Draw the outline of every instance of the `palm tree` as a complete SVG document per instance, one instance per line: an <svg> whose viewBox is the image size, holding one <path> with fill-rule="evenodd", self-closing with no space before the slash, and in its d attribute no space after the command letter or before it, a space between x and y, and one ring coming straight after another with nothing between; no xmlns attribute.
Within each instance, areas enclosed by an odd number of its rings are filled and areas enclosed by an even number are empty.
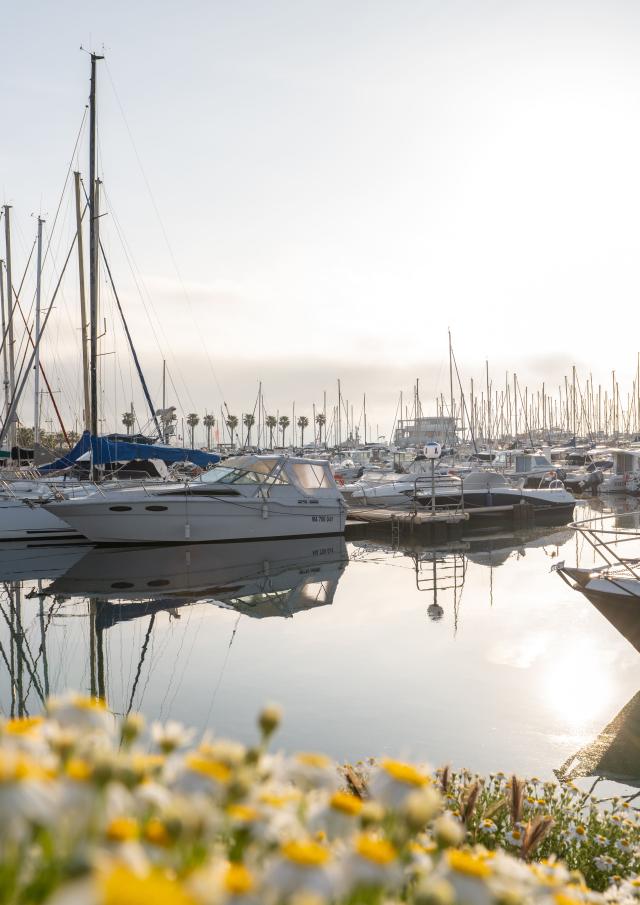
<svg viewBox="0 0 640 905"><path fill-rule="evenodd" d="M191 448L194 449L194 435L195 427L199 424L200 420L199 416L195 413L189 413L186 420L190 428L191 434Z"/></svg>
<svg viewBox="0 0 640 905"><path fill-rule="evenodd" d="M276 417L272 415L266 417L265 425L269 428L270 436L270 448L273 449L273 433L276 428L278 423Z"/></svg>
<svg viewBox="0 0 640 905"><path fill-rule="evenodd" d="M316 422L318 426L318 445L322 446L322 435L323 429L326 423L326 417L323 413L319 413L316 417Z"/></svg>
<svg viewBox="0 0 640 905"><path fill-rule="evenodd" d="M236 433L239 422L238 417L234 415L228 414L227 418L225 422L230 434L230 442L232 446L234 442L234 431Z"/></svg>
<svg viewBox="0 0 640 905"><path fill-rule="evenodd" d="M309 423L309 419L305 416L301 415L297 421L297 425L301 431L301 448L305 447L304 446L304 432Z"/></svg>
<svg viewBox="0 0 640 905"><path fill-rule="evenodd" d="M203 424L207 431L207 448L211 450L211 429L216 425L216 420L214 416L210 414L206 414L203 419Z"/></svg>
<svg viewBox="0 0 640 905"><path fill-rule="evenodd" d="M245 445L247 448L250 444L250 440L251 430L255 422L255 418L253 414L246 414L243 418L243 423L247 431L245 441Z"/></svg>
<svg viewBox="0 0 640 905"><path fill-rule="evenodd" d="M282 432L282 446L286 445L285 444L285 432L287 428L288 428L290 424L290 419L284 415L279 418L279 426Z"/></svg>
<svg viewBox="0 0 640 905"><path fill-rule="evenodd" d="M129 411L122 414L122 422L126 429L127 435L130 435L131 429L134 425L135 421L134 413Z"/></svg>

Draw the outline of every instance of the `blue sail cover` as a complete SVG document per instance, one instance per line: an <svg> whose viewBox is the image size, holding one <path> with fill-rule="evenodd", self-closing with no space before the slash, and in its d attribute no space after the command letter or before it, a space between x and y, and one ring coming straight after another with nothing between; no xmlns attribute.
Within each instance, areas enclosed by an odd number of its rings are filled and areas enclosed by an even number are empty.
<svg viewBox="0 0 640 905"><path fill-rule="evenodd" d="M88 452L91 447L90 440L90 431L84 431L76 445L67 453L53 462L42 465L38 467L39 473L44 473L61 470L69 467L75 463L79 457Z"/></svg>
<svg viewBox="0 0 640 905"><path fill-rule="evenodd" d="M200 467L205 468L220 461L220 455L204 452L200 450L124 442L114 442L102 437L92 437L90 443L94 465L100 465L118 462L137 460L159 459L167 463L190 462Z"/></svg>

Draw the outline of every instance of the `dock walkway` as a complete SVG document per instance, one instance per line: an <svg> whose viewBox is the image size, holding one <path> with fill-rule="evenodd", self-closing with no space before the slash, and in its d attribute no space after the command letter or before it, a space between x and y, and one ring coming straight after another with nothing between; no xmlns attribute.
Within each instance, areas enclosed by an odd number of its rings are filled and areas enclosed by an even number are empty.
<svg viewBox="0 0 640 905"><path fill-rule="evenodd" d="M534 510L531 505L523 502L512 505L458 509L421 510L417 511L368 507L352 508L348 510L345 531L346 537L361 537L369 531L389 531L393 534L409 534L428 542L462 538L463 533L476 528L486 528L490 524L510 525L519 528L534 525Z"/></svg>

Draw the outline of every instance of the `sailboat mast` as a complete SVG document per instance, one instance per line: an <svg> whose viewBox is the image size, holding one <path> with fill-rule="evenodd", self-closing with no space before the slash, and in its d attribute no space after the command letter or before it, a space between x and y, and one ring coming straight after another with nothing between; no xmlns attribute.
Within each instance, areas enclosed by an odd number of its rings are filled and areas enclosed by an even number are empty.
<svg viewBox="0 0 640 905"><path fill-rule="evenodd" d="M11 404L13 403L15 392L15 351L14 347L13 298L11 267L11 252L10 205L4 205L5 222L6 282L7 289L6 294L8 325L8 335L7 339L9 366L9 389ZM9 448L16 446L16 420L14 411L9 427Z"/></svg>
<svg viewBox="0 0 640 905"><path fill-rule="evenodd" d="M37 227L37 264L36 287L35 326L34 393L34 447L38 445L40 441L40 400L39 396L40 390L40 328L41 306L41 281L42 259L42 229L44 221L38 216Z"/></svg>
<svg viewBox="0 0 640 905"><path fill-rule="evenodd" d="M455 409L453 387L453 377L452 350L451 333L448 329L449 357L449 372L450 394L450 415L453 420L453 429L452 446L455 448L457 444L457 427L455 413Z"/></svg>
<svg viewBox="0 0 640 905"><path fill-rule="evenodd" d="M10 401L6 340L6 332L7 326L6 322L4 288L4 281L2 275L2 266L5 262L0 259L0 295L1 317L1 324L3 341L2 346L3 381L4 395L4 410L3 414L5 419L9 411Z"/></svg>
<svg viewBox="0 0 640 905"><path fill-rule="evenodd" d="M98 435L98 398L97 375L98 301L98 266L99 230L98 191L96 173L96 62L104 57L91 53L90 110L90 148L89 177L90 259L90 388L91 432L94 437ZM96 477L95 468L92 468L94 478Z"/></svg>
<svg viewBox="0 0 640 905"><path fill-rule="evenodd" d="M84 410L84 428L91 430L91 418L90 414L91 408L89 384L88 335L88 324L86 310L84 255L82 226L80 174L77 170L74 174L75 186L75 199L78 257L80 300L81 330Z"/></svg>

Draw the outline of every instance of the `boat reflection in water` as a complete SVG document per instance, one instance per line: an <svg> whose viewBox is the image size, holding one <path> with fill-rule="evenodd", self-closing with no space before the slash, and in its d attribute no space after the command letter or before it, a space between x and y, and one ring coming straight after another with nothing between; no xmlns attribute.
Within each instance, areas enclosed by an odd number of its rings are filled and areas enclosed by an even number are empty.
<svg viewBox="0 0 640 905"><path fill-rule="evenodd" d="M49 693L64 690L50 687L48 651L50 628L78 617L88 622L81 635L89 667L89 693L108 699L107 658L104 647L104 632L117 624L145 617L149 619L139 651L127 712L131 709L159 612L168 613L170 617L180 618L180 608L196 603L209 604L238 612L238 618L292 617L298 612L330 605L348 558L343 536L208 545L204 544L137 548L51 547L17 548L11 545L17 556L14 563L0 551L0 566L5 570L0 603L9 636L9 654L2 661L8 672L10 701L1 701L3 711L20 716L42 706ZM21 582L38 579L38 586L27 592ZM44 578L54 578L48 586L42 587Z"/></svg>
<svg viewBox="0 0 640 905"><path fill-rule="evenodd" d="M77 562L85 556L90 546L86 542L74 544L57 542L14 542L0 543L0 582L18 582L38 580L50 580L63 575Z"/></svg>
<svg viewBox="0 0 640 905"><path fill-rule="evenodd" d="M565 582L581 593L600 614L640 653L640 574L638 570L639 561L637 555L640 538L638 531L638 511L636 506L616 506L613 511L604 512L602 521L591 518L580 523L579 531L589 542L589 551L593 550L604 559L606 566L581 568L579 564L572 568L559 563L556 569ZM555 773L562 781L588 776L611 780L640 788L640 691L638 691L593 741L568 758Z"/></svg>
<svg viewBox="0 0 640 905"><path fill-rule="evenodd" d="M93 548L63 575L52 582L46 592L48 596L88 597L99 603L100 623L105 626L165 609L174 611L191 603L210 603L232 609L257 619L269 616L291 617L298 611L331 604L340 577L348 561L344 538L340 536L209 545L203 544L154 547Z"/></svg>
<svg viewBox="0 0 640 905"><path fill-rule="evenodd" d="M493 593L492 578L493 570L503 565L512 557L525 557L527 549L544 549L551 559L556 556L558 549L572 538L574 530L564 528L551 531L547 528L529 529L526 533L493 532L487 535L449 543L438 547L429 547L413 542L357 541L353 544L352 559L371 561L379 554L390 555L411 561L416 589L426 594L431 600L427 607L427 617L437 623L445 616L445 606L451 605L453 616L453 631L457 632L461 605L469 563L488 567L490 571L489 602L491 606Z"/></svg>

